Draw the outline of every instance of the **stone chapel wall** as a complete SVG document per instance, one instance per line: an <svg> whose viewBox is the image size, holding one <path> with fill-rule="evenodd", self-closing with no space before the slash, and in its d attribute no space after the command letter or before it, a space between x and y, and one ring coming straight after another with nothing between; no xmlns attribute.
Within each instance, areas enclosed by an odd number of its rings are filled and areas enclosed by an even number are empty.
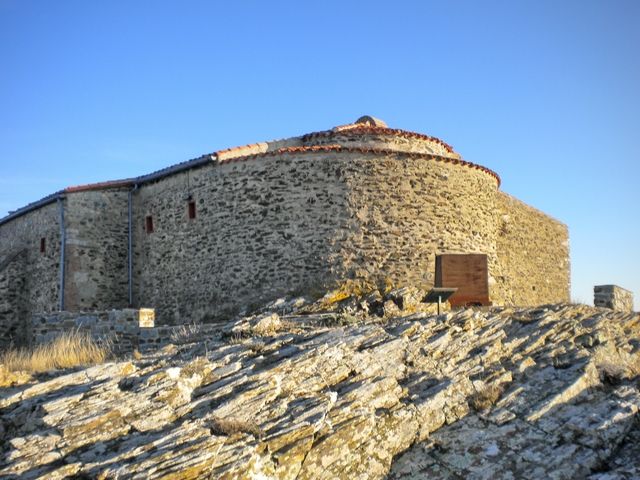
<svg viewBox="0 0 640 480"><path fill-rule="evenodd" d="M0 332L5 333L0 340L0 346L12 343L25 343L23 328L31 312L50 312L59 308L59 271L60 235L59 208L56 203L51 203L0 225L0 311Z"/></svg>
<svg viewBox="0 0 640 480"><path fill-rule="evenodd" d="M65 200L66 249L65 310L82 311L101 309L122 308L128 306L128 188L110 188L112 189L82 191L67 193Z"/></svg>
<svg viewBox="0 0 640 480"><path fill-rule="evenodd" d="M501 215L497 238L497 250L503 276L496 278L504 294L504 303L510 305L536 305L544 303L566 302L570 301L570 275L569 240L567 226L504 192L498 192L497 200Z"/></svg>
<svg viewBox="0 0 640 480"><path fill-rule="evenodd" d="M332 152L298 152L245 159L197 168L143 186L134 196L134 284L135 306L156 308L158 322L171 324L229 315L247 305L256 304L287 294L321 291L348 282L369 286L390 282L397 285L414 284L427 287L433 285L436 253L487 253L491 272L499 268L495 246L495 205L496 179L477 169L442 161L441 157L417 154L344 151ZM196 218L188 218L189 202L195 202ZM145 231L150 216L154 232Z"/></svg>

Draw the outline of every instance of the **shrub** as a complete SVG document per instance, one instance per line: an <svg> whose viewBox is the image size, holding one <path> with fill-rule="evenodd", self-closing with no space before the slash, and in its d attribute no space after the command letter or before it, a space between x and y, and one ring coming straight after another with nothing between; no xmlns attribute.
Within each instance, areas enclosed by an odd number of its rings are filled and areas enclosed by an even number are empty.
<svg viewBox="0 0 640 480"><path fill-rule="evenodd" d="M347 280L337 288L325 294L318 302L321 308L328 308L333 305L351 297L359 298L367 294L376 289L376 285L361 281Z"/></svg>
<svg viewBox="0 0 640 480"><path fill-rule="evenodd" d="M356 316L346 312L337 313L327 314L323 315L320 319L323 326L328 327L334 327L349 326L358 324L361 321Z"/></svg>
<svg viewBox="0 0 640 480"><path fill-rule="evenodd" d="M194 322L193 323L185 324L178 327L173 330L170 336L170 341L175 344L183 344L192 343L201 340L202 334L202 324Z"/></svg>
<svg viewBox="0 0 640 480"><path fill-rule="evenodd" d="M235 418L224 419L217 417L212 417L210 426L212 434L230 436L237 433L244 433L253 435L256 439L261 438L263 433L259 427L253 422Z"/></svg>
<svg viewBox="0 0 640 480"><path fill-rule="evenodd" d="M39 373L57 369L61 369L102 363L106 361L111 352L110 345L106 342L99 343L94 340L89 333L76 330L64 333L47 343L39 345L31 349L14 349L0 354L0 362L8 371L23 371L31 373Z"/></svg>
<svg viewBox="0 0 640 480"><path fill-rule="evenodd" d="M487 409L495 404L502 394L504 390L504 386L497 384L492 384L486 386L472 394L469 399L469 403L472 408L477 411L482 411Z"/></svg>

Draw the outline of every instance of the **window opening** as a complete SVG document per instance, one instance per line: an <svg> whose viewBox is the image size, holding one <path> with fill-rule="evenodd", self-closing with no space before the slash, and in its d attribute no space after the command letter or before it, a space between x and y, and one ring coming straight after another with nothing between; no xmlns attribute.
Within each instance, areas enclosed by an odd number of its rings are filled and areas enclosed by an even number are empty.
<svg viewBox="0 0 640 480"><path fill-rule="evenodd" d="M146 229L147 233L152 233L154 230L153 219L151 215L147 216L146 217L146 223L145 221Z"/></svg>
<svg viewBox="0 0 640 480"><path fill-rule="evenodd" d="M195 201L189 201L188 204L188 217L189 219L193 219L196 218L196 206Z"/></svg>
<svg viewBox="0 0 640 480"><path fill-rule="evenodd" d="M46 240L44 237L40 239L40 251L41 253L45 253L46 249Z"/></svg>

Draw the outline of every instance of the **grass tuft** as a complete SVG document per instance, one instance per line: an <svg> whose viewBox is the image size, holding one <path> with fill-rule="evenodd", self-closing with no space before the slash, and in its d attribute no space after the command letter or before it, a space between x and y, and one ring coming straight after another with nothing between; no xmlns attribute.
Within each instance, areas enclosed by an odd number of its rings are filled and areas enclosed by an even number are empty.
<svg viewBox="0 0 640 480"><path fill-rule="evenodd" d="M170 339L173 344L182 344L193 343L202 339L203 329L201 323L194 322L192 323L182 325L174 330L171 334Z"/></svg>
<svg viewBox="0 0 640 480"><path fill-rule="evenodd" d="M472 408L477 411L483 411L494 405L503 393L504 387L498 384L491 384L475 392L469 399L469 403Z"/></svg>
<svg viewBox="0 0 640 480"><path fill-rule="evenodd" d="M255 423L240 419L234 418L224 419L217 417L212 417L210 427L212 433L216 435L221 435L230 436L239 433L251 434L257 439L262 437L263 433L259 427Z"/></svg>
<svg viewBox="0 0 640 480"><path fill-rule="evenodd" d="M111 354L111 347L106 343L100 344L93 339L89 333L76 330L64 333L47 343L39 345L31 349L14 349L0 354L0 362L8 371L15 372L22 371L30 373L40 373L60 369L104 363Z"/></svg>

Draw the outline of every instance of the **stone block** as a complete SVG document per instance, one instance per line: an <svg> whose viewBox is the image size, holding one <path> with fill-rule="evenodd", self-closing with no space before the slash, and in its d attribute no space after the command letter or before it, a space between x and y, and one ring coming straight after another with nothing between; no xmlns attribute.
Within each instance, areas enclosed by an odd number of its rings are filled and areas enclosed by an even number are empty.
<svg viewBox="0 0 640 480"><path fill-rule="evenodd" d="M619 311L633 311L633 295L630 291L616 285L610 285L604 285L594 286L594 305L600 307L608 308Z"/></svg>
<svg viewBox="0 0 640 480"><path fill-rule="evenodd" d="M154 328L145 328L140 330L140 338L143 339L147 340L152 339L157 339L159 336L159 331Z"/></svg>
<svg viewBox="0 0 640 480"><path fill-rule="evenodd" d="M155 310L151 308L141 308L138 313L139 326L143 328L150 328L154 327L155 323Z"/></svg>

